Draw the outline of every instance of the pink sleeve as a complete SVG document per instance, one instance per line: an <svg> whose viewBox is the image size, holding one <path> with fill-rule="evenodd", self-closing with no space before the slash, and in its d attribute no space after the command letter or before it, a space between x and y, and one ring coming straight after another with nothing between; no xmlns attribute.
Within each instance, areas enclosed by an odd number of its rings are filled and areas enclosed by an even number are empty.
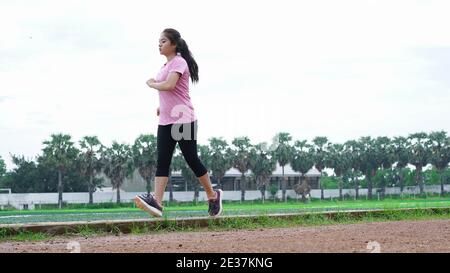
<svg viewBox="0 0 450 273"><path fill-rule="evenodd" d="M177 58L172 64L172 66L169 71L169 73L172 72L177 72L181 74L182 76L186 70L188 66L186 61L182 58Z"/></svg>

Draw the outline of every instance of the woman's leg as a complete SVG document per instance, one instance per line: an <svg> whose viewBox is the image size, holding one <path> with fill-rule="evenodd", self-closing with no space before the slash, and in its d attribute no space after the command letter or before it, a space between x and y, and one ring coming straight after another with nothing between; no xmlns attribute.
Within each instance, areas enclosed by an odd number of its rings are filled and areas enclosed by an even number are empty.
<svg viewBox="0 0 450 273"><path fill-rule="evenodd" d="M155 179L155 197L160 206L163 207L163 200L164 194L168 181L168 177L164 176L156 176Z"/></svg>
<svg viewBox="0 0 450 273"><path fill-rule="evenodd" d="M201 184L205 190L208 199L216 199L216 193L213 188L207 170L201 161L198 156L197 149L197 121L196 121L186 125L191 126L191 135L190 139L182 139L178 141L180 148L185 159L189 166L193 171Z"/></svg>
<svg viewBox="0 0 450 273"><path fill-rule="evenodd" d="M157 168L155 178L155 197L162 207L162 204L164 193L168 180L170 166L173 154L175 148L176 142L171 135L171 129L172 125L170 124L168 125L159 125L157 133Z"/></svg>
<svg viewBox="0 0 450 273"><path fill-rule="evenodd" d="M199 181L205 190L208 200L211 200L216 199L216 192L213 190L209 175L207 172L206 174L200 177L198 177Z"/></svg>

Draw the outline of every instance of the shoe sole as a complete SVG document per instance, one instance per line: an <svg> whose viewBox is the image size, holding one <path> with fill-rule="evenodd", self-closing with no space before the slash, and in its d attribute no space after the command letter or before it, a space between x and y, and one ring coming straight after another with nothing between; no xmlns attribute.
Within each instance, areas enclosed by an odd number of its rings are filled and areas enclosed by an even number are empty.
<svg viewBox="0 0 450 273"><path fill-rule="evenodd" d="M222 199L223 192L220 188L218 191L220 192L220 208L219 212L215 215L210 215L211 217L215 217L219 216L222 212L223 208L222 205L222 201L223 197Z"/></svg>
<svg viewBox="0 0 450 273"><path fill-rule="evenodd" d="M162 217L162 212L159 210L149 205L139 197L134 197L134 203L135 203L137 207L145 211L151 215L157 217Z"/></svg>

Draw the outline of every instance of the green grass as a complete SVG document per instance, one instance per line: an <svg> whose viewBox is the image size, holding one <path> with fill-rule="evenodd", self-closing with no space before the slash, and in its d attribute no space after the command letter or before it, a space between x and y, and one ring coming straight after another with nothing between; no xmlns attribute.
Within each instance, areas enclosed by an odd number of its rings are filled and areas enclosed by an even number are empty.
<svg viewBox="0 0 450 273"><path fill-rule="evenodd" d="M5 230L0 229L0 242L5 241L27 242L32 241L40 241L50 239L52 236L48 234L39 232L40 233L37 233L29 231L22 231L17 234L13 235L6 234Z"/></svg>
<svg viewBox="0 0 450 273"><path fill-rule="evenodd" d="M379 201L377 200L348 200L344 201L334 200L315 200L307 204L297 201L280 202L266 201L264 204L259 201L247 201L243 203L233 202L224 202L224 206L229 210L266 210L288 208L330 208L334 207L345 208L393 208L412 207L422 206L427 207L430 205L446 206L450 205L450 198L444 198L435 197L423 199L387 199ZM36 214L49 213L53 214L76 213L96 212L100 213L105 212L125 212L138 210L137 208L131 207L114 207L110 208L74 208L37 210L10 210L0 211L0 216L5 215ZM206 202L200 202L197 206L190 203L182 205L165 206L165 211L207 210L207 206Z"/></svg>
<svg viewBox="0 0 450 273"><path fill-rule="evenodd" d="M355 217L344 213L338 213L334 218L330 218L322 214L312 214L300 215L287 219L282 219L265 216L260 216L254 219L246 218L240 218L222 219L219 221L211 221L208 226L208 230L221 230L244 229L271 228L289 227L308 226L320 226L342 224L352 224L368 222L403 221L401 220L427 220L450 219L450 214L441 212L435 213L423 210L407 211L395 211L391 210L378 214L371 214L369 213L359 217Z"/></svg>
<svg viewBox="0 0 450 273"><path fill-rule="evenodd" d="M100 230L91 228L88 226L87 226L81 225L83 226L79 226L75 231L67 232L67 234L73 235L77 235L85 237L97 235L101 232Z"/></svg>
<svg viewBox="0 0 450 273"><path fill-rule="evenodd" d="M291 200L287 202L280 202L266 201L265 203L248 201L241 204L237 202L224 202L224 215L263 215L269 213L289 213L308 212L358 210L377 209L384 209L384 210L404 208L450 207L450 198L445 198L433 197L424 199L386 199L381 201L375 200L340 201L336 200L314 200L309 203L304 203ZM44 210L14 211L0 211L0 224L16 224L25 223L48 222L83 221L108 220L141 219L148 219L149 216L144 212L136 208L128 207L117 207L115 208L107 208L95 209L91 208L77 209L72 208ZM206 202L202 202L198 205L186 204L182 206L166 206L164 210L164 217L170 219L182 217L207 216L207 206Z"/></svg>
<svg viewBox="0 0 450 273"><path fill-rule="evenodd" d="M420 209L406 211L392 210L387 210L380 213L367 212L360 215L352 215L342 212L333 215L335 217L329 217L325 214L313 213L293 216L289 218L276 218L265 215L249 218L250 217L242 218L237 217L231 218L227 218L209 219L207 227L193 226L183 226L178 222L165 219L157 222L151 227L145 223L132 225L129 233L138 235L173 232L221 231L245 229L278 228L309 226L322 226L342 224L353 224L371 222L400 221L407 220L429 220L450 219L450 215L449 210L441 210L433 211ZM74 230L66 231L64 236L68 237L75 236L91 237L122 234L122 232L118 227L113 225L106 230L96 229L82 225ZM7 234L6 229L0 229L0 241L37 241L51 239L51 235L40 233L34 233L27 231L21 231L16 235Z"/></svg>

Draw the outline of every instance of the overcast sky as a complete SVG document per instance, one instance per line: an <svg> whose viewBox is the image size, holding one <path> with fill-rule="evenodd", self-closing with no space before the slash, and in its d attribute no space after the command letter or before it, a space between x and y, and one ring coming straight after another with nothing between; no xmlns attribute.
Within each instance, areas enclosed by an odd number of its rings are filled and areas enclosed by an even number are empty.
<svg viewBox="0 0 450 273"><path fill-rule="evenodd" d="M198 140L205 145L210 137L222 137L230 142L234 137L247 135L254 144L264 141L270 142L275 134L282 131L291 133L294 139L311 139L316 136L327 136L331 141L340 142L365 136L404 136L419 131L450 130L450 31L450 1L347 1L174 1L42 1L0 0L0 155L11 169L10 153L32 158L41 153L42 143L53 133L68 133L77 141L87 135L97 135L104 144L110 145L113 140L131 144L140 133L156 134L158 122L156 110L159 104L158 91L148 88L145 82L156 74L166 60L157 50L160 32L167 27L178 29L188 44L199 66L200 83L190 86L190 94L199 122Z"/></svg>

